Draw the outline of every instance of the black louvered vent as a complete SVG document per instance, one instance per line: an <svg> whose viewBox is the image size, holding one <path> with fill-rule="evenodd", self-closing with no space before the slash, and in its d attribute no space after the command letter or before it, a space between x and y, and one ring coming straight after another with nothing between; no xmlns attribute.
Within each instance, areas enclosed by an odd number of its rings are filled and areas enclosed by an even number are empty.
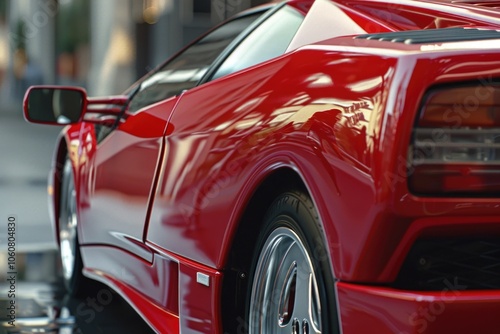
<svg viewBox="0 0 500 334"><path fill-rule="evenodd" d="M470 28L447 28L443 29L436 29L416 30L396 32L371 34L360 35L355 38L362 39L385 41L408 44L420 44L435 43L452 42L469 41L493 39L500 39L500 32L496 30L490 30Z"/></svg>
<svg viewBox="0 0 500 334"><path fill-rule="evenodd" d="M443 239L427 239L419 240L414 244L403 265L394 286L398 288L413 290L467 290L490 289L500 289L500 238L491 238Z"/></svg>

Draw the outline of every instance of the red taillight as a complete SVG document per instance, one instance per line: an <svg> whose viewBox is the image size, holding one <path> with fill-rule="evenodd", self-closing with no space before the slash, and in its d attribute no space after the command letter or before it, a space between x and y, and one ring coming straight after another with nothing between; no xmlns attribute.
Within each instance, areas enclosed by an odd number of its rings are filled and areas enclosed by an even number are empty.
<svg viewBox="0 0 500 334"><path fill-rule="evenodd" d="M441 89L430 92L425 100L413 132L413 137L409 155L409 188L413 193L427 195L465 195L472 194L495 195L500 196L500 86L490 85L470 85L472 86Z"/></svg>

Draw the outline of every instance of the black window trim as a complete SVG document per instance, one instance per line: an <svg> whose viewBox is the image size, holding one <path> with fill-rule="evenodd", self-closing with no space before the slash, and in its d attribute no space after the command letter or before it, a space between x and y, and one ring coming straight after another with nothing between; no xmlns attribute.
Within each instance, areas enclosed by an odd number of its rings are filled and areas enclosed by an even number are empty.
<svg viewBox="0 0 500 334"><path fill-rule="evenodd" d="M192 87L186 90L188 91L200 86L211 81L216 72L220 67L242 42L258 28L262 24L281 9L287 6L287 2L281 2L283 3L266 5L245 11L236 15L211 29L187 45L176 53L160 64L153 70L138 80L137 82L124 92L124 95L129 95L129 102L140 89L144 81L156 74L162 68L182 54L188 49L213 32L229 22L235 20L239 19L260 13L264 13L240 33L217 57L212 63L199 81ZM119 119L129 107L127 106L117 119ZM170 97L179 97L182 93Z"/></svg>
<svg viewBox="0 0 500 334"><path fill-rule="evenodd" d="M237 38L230 43L226 48L214 61L203 76L192 89L197 87L206 82L208 82L217 69L222 63L246 37L250 34L268 18L286 4L284 2L279 4L272 4L250 9L235 15L231 18L222 22L206 32L178 51L157 66L145 75L137 80L133 85L126 90L123 94L128 95L130 99L132 98L146 80L157 73L160 69L164 67L169 63L174 60L188 49L213 32L229 22L238 19L250 16L260 12L264 13L263 15L250 25L244 29L239 38Z"/></svg>
<svg viewBox="0 0 500 334"><path fill-rule="evenodd" d="M197 84L193 88L197 87L203 84L211 81L213 76L217 71L220 67L235 50L246 38L250 35L262 24L266 21L278 11L287 5L285 1L281 3L272 5L268 7L260 8L246 12L242 15L238 15L233 18L236 19L247 16L255 14L261 11L267 11L260 17L250 25L236 38L229 44L226 48L215 60ZM228 21L224 22L227 23Z"/></svg>

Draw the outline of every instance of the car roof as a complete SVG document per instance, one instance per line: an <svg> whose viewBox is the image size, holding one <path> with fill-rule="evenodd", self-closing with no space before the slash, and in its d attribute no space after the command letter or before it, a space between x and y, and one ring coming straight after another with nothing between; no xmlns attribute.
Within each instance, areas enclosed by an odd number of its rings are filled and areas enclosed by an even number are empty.
<svg viewBox="0 0 500 334"><path fill-rule="evenodd" d="M415 30L465 27L470 28L474 27L496 29L500 29L500 1L480 2L480 6L471 0L326 0L306 1L292 0L287 2L295 7L299 3L303 5L309 3L310 7L304 21L290 45L287 51L295 50L303 46L316 43L323 40L345 36Z"/></svg>

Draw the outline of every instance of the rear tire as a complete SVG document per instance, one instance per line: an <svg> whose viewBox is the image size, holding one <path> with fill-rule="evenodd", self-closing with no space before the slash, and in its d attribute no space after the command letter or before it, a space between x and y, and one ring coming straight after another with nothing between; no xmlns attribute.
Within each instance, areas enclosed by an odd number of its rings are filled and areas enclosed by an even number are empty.
<svg viewBox="0 0 500 334"><path fill-rule="evenodd" d="M76 296L82 292L85 284L88 280L82 273L83 265L78 238L78 212L76 191L74 183L74 177L72 165L70 160L66 158L62 175L60 204L59 225L58 231L60 244L59 249L62 266L62 274L64 284L69 295Z"/></svg>
<svg viewBox="0 0 500 334"><path fill-rule="evenodd" d="M289 334L294 333L326 333L330 334L339 333L339 329L335 295L335 284L332 274L330 261L324 241L322 229L316 212L310 198L301 192L295 191L284 193L277 198L271 206L265 218L263 227L259 235L252 263L247 301L246 323L250 334L283 333Z"/></svg>

